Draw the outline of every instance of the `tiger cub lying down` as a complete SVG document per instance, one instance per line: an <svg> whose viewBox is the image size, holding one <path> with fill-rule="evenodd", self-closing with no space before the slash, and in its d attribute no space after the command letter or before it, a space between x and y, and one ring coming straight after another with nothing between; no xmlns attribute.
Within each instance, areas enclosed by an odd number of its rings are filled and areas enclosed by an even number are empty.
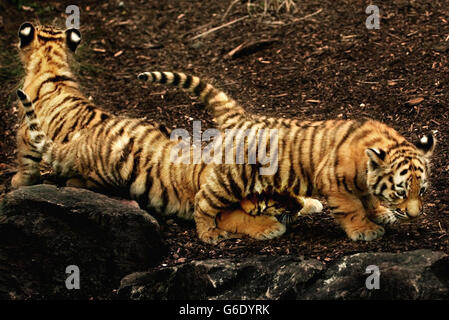
<svg viewBox="0 0 449 320"><path fill-rule="evenodd" d="M63 144L52 142L42 130L29 96L21 90L17 90L17 94L21 102L25 116L25 121L29 130L29 145L36 153L41 155L44 161L51 166L55 175L71 179L71 185L93 189L105 190L112 189L117 191L121 188L124 194L128 193L142 205L157 209L161 213L170 213L177 210L185 218L191 217L191 199L198 187L188 190L189 183L184 177L195 172L196 165L171 165L167 172L160 163L163 159L152 159L151 149L158 149L154 145L142 143L138 151L131 151L138 138L137 132L152 133L156 135L165 135L149 124L144 124L139 120L128 120L134 130L123 129L117 139L108 142L112 144L112 151L106 155L104 145L99 141L106 141L114 129L110 123L99 124L95 127L79 131L70 141ZM320 203L316 200L299 198L295 202L287 195L265 194L254 194L244 199L236 205L225 209L217 218L218 227L227 232L234 233L233 237L244 234L260 240L269 239L285 232L285 225L295 221L299 214L306 214L321 211ZM160 151L171 147L177 143L166 138L160 138ZM162 198L163 202L152 202L156 199L161 199L160 194L168 191L176 192L176 197ZM141 159L149 162L149 167L139 167L135 164L140 162L139 154L145 154L147 158ZM108 158L102 168L106 174L103 177L99 168L102 164L101 157ZM160 176L152 176L155 167L160 167ZM278 228L272 229L273 221L280 220L275 224ZM172 184L169 190L164 184ZM156 183L157 188L151 188Z"/></svg>
<svg viewBox="0 0 449 320"><path fill-rule="evenodd" d="M406 220L414 219L423 213L423 196L427 188L430 171L430 160L436 141L432 134L425 135L414 144L409 142L395 130L385 124L370 119L352 120L303 121L294 119L272 118L247 113L236 101L200 78L182 73L162 72L144 72L138 76L140 80L172 85L185 89L199 97L211 111L221 131L239 129L242 135L249 129L260 130L277 128L278 148L278 170L272 175L261 175L255 166L235 165L224 170L217 170L211 173L195 197L195 211L194 216L199 236L203 241L212 243L221 237L227 237L226 232L217 228L215 221L216 215L231 202L237 202L253 193L262 193L268 189L277 194L287 194L292 198L320 195L325 197L333 215L350 239L368 241L381 237L385 231L381 224L393 224L397 219ZM231 182L230 175L239 188L229 190L225 184ZM226 181L216 186L213 181ZM237 135L236 139L246 139Z"/></svg>

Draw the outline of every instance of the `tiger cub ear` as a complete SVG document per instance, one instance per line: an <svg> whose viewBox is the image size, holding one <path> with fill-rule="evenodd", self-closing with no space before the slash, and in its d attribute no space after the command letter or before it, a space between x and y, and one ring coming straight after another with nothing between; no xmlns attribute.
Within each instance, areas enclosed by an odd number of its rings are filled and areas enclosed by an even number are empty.
<svg viewBox="0 0 449 320"><path fill-rule="evenodd" d="M20 41L19 48L23 48L31 43L34 38L35 30L34 26L30 23L28 22L24 22L19 28L18 34Z"/></svg>
<svg viewBox="0 0 449 320"><path fill-rule="evenodd" d="M433 133L432 133L425 135L418 141L413 144L417 147L417 149L421 151L425 157L429 157L432 155L435 148L436 143L436 139Z"/></svg>
<svg viewBox="0 0 449 320"><path fill-rule="evenodd" d="M66 35L66 42L69 49L74 52L79 44L81 40L81 34L79 30L73 28L65 31Z"/></svg>
<svg viewBox="0 0 449 320"><path fill-rule="evenodd" d="M384 150L375 148L366 148L365 152L369 159L368 165L370 170L374 171L375 170L379 170L385 163L386 154Z"/></svg>

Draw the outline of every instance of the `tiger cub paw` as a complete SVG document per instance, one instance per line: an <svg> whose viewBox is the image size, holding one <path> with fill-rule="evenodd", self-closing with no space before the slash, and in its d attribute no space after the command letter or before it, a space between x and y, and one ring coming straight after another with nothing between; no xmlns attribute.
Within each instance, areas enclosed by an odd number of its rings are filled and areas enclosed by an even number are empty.
<svg viewBox="0 0 449 320"><path fill-rule="evenodd" d="M387 208L383 207L379 207L376 211L372 212L369 216L370 220L378 224L385 225L390 225L394 224L397 220L396 216L395 215L392 211Z"/></svg>
<svg viewBox="0 0 449 320"><path fill-rule="evenodd" d="M371 222L367 223L367 224L353 228L350 228L353 230L347 231L347 233L349 238L354 241L371 241L380 238L384 235L385 231L385 229L381 226L375 224Z"/></svg>
<svg viewBox="0 0 449 320"><path fill-rule="evenodd" d="M221 241L228 239L231 237L229 233L229 232L222 230L218 228L214 228L207 231L205 231L199 234L199 236L200 240L206 243L215 245Z"/></svg>
<svg viewBox="0 0 449 320"><path fill-rule="evenodd" d="M22 186L28 186L38 184L40 181L40 174L34 175L24 174L21 172L17 172L13 177L11 181L11 185L13 189L16 189Z"/></svg>
<svg viewBox="0 0 449 320"><path fill-rule="evenodd" d="M323 210L323 206L321 202L315 199L309 198L304 198L304 204L303 208L299 211L299 215L306 215L310 214L317 213L321 212Z"/></svg>
<svg viewBox="0 0 449 320"><path fill-rule="evenodd" d="M285 233L286 229L286 226L278 221L277 221L276 217L271 219L267 219L264 223L260 224L255 224L254 226L254 230L250 232L250 236L255 239L260 240L267 240L272 239L276 237L278 237Z"/></svg>

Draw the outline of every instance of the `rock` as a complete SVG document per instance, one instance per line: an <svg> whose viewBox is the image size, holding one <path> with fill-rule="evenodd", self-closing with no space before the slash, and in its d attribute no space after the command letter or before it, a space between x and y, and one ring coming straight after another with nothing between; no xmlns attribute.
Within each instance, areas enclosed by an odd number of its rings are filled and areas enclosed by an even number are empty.
<svg viewBox="0 0 449 320"><path fill-rule="evenodd" d="M447 299L449 295L449 258L445 253L426 250L419 250L403 253L363 253L347 256L327 267L317 260L312 259L306 260L291 256L260 256L238 260L224 259L193 261L175 266L160 268L147 272L133 273L123 278L118 292L119 298L140 300L149 299L232 299L236 300L245 299L367 299ZM367 274L365 269L371 265L379 266L380 275L379 288L368 290L365 283L371 273Z"/></svg>
<svg viewBox="0 0 449 320"><path fill-rule="evenodd" d="M303 299L384 299L388 300L395 299L449 299L449 257L441 252L433 252L429 250L417 250L403 253L361 253L345 257L334 264L324 273L324 277L312 285L303 295L297 297ZM379 289L368 290L365 283L367 278L372 273L366 274L366 268L371 265L378 266L380 273Z"/></svg>
<svg viewBox="0 0 449 320"><path fill-rule="evenodd" d="M0 298L16 299L31 298L73 298L110 297L113 288L117 288L120 280L123 276L132 272L146 270L159 262L164 251L157 221L145 211L125 204L106 196L82 189L72 188L59 188L47 184L21 188L6 195L0 207ZM65 272L68 265L77 265L80 270L80 290L68 290L64 282L68 276Z"/></svg>
<svg viewBox="0 0 449 320"><path fill-rule="evenodd" d="M215 259L189 262L176 266L161 268L153 271L131 274L122 279L118 297L123 298L140 300L147 299L293 299L318 275L324 270L324 265L317 260L305 260L301 258L290 256L275 257L271 256L257 256L252 258L240 259Z"/></svg>

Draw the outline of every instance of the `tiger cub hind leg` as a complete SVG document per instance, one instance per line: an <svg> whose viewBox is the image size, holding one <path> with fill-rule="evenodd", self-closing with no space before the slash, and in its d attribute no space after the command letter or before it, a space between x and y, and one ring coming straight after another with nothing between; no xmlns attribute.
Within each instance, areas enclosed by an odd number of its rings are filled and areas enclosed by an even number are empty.
<svg viewBox="0 0 449 320"><path fill-rule="evenodd" d="M350 239L354 241L362 240L365 241L371 241L382 237L385 233L385 229L368 219L367 213L361 200L353 195L349 194L343 194L339 193L328 197L328 201L333 215L337 221L342 227Z"/></svg>
<svg viewBox="0 0 449 320"><path fill-rule="evenodd" d="M254 216L249 214L240 208L235 208L237 209L224 211L217 215L217 219L216 219L218 228L236 234L245 234L256 240L268 240L279 236L285 233L286 229L285 225L279 222L274 216L262 215Z"/></svg>

